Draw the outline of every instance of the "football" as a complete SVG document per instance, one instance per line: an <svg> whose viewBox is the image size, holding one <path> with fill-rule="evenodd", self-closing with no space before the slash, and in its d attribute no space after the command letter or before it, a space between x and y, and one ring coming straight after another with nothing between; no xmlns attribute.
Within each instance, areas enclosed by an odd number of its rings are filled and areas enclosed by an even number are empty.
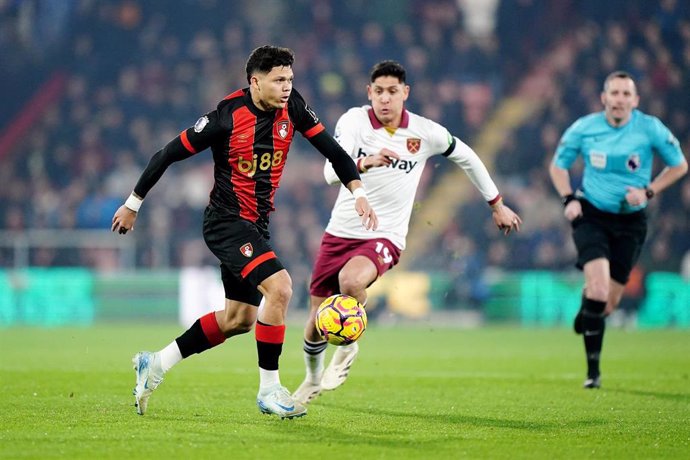
<svg viewBox="0 0 690 460"><path fill-rule="evenodd" d="M317 329L322 336L331 344L340 346L350 344L359 339L366 329L367 323L367 316L364 307L354 298L346 295L336 294L325 299L319 307L316 314L315 323Z"/></svg>

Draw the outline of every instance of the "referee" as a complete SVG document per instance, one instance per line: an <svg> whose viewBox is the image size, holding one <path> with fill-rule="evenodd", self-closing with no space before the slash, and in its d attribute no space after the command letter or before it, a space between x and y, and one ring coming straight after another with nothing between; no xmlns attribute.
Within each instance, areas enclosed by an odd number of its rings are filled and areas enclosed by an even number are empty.
<svg viewBox="0 0 690 460"><path fill-rule="evenodd" d="M677 139L659 119L637 110L639 99L632 76L624 71L615 71L605 78L601 99L605 110L581 117L566 130L561 139L549 170L551 179L563 202L565 216L571 224L578 256L576 266L584 272L585 281L581 306L574 323L575 332L583 335L587 362L587 376L583 388L597 388L601 386L600 361L605 325L605 317L618 306L631 271L639 256L647 233L647 218L645 210L649 200L685 175L688 167ZM572 189L568 170L579 155L585 161L582 185L576 192ZM658 155L667 166L652 180L653 155Z"/></svg>

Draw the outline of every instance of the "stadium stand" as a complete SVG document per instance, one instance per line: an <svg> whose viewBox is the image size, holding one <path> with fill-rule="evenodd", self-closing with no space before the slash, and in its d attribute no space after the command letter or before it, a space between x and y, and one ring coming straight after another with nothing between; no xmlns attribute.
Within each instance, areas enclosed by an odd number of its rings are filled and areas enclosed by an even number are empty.
<svg viewBox="0 0 690 460"><path fill-rule="evenodd" d="M499 179L499 186L525 219L525 228L518 238L505 240L492 228L483 201L470 187L452 189L458 172L439 161L427 168L419 193L424 198L404 261L408 269L451 271L460 300L481 306L485 293L481 279L487 270L570 269L574 251L545 169L563 129L578 116L598 108L599 81L612 69L621 68L635 73L645 111L661 117L679 137L685 153L690 152L690 119L687 113L687 95L690 91L690 8L680 1L564 1L549 7L532 0L500 1L493 34L475 38L462 28L463 13L452 0L404 0L377 2L294 1L290 5L266 1L240 2L230 15L216 1L110 0L95 2L63 1L55 11L39 2L0 2L2 68L4 112L0 121L0 230L6 238L28 230L60 232L109 229L109 221L152 154L230 91L245 85L243 60L252 48L270 41L296 50L295 85L314 106L329 130L345 108L366 103L364 92L369 66L383 58L397 59L407 66L413 89L408 108L439 121L475 148ZM147 200L136 231L136 255L125 262L144 269L216 264L201 240L200 224L211 183L210 157L205 154L172 167ZM306 142L295 143L271 224L278 252L288 264L296 287L296 305L302 305L312 259L336 192L321 182L322 159ZM680 271L682 257L690 251L690 182L686 180L651 203L656 216L642 263L643 271ZM84 266L108 271L123 266L118 247L88 247L77 250L56 246L30 249L22 263L34 266ZM16 252L10 244L0 247L0 267L17 266ZM429 257L421 248L435 247L445 257ZM487 215L480 226L467 215Z"/></svg>

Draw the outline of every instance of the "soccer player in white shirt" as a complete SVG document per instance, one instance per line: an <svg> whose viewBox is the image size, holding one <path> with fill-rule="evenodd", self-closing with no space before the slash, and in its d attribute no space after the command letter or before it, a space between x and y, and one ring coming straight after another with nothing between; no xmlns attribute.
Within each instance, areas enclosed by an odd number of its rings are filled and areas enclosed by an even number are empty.
<svg viewBox="0 0 690 460"><path fill-rule="evenodd" d="M506 234L520 229L521 218L503 203L497 188L484 165L473 150L437 123L405 110L404 105L411 89L406 83L406 71L398 62L386 60L378 63L373 67L367 91L371 106L355 107L343 114L336 125L335 138L356 163L366 188L369 201L379 216L379 227L376 233L367 232L354 210L352 195L342 186L332 211L313 269L310 291L310 314L305 326L304 343L306 378L293 395L295 399L306 404L325 390L333 390L343 383L358 352L358 343L338 347L328 367L324 372L324 359L327 343L319 334L314 324L316 310L323 300L333 294L340 293L354 297L363 305L367 301L366 288L396 264L405 246L415 195L426 161L433 155L443 155L463 169L490 206L494 223ZM340 183L330 163L326 162L324 174L328 184Z"/></svg>

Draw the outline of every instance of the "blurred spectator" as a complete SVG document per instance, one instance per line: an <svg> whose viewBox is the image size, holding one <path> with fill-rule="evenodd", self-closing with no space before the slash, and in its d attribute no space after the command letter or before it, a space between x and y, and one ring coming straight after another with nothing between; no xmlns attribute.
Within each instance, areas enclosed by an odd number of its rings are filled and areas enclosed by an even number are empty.
<svg viewBox="0 0 690 460"><path fill-rule="evenodd" d="M370 65L384 58L400 59L414 79L408 108L438 121L469 143L485 128L493 110L532 72L543 55L563 40L572 39L575 60L557 72L555 90L538 114L506 136L494 165L525 218L526 230L513 240L490 238L480 225L466 219L486 204L474 196L462 203L457 219L439 235L439 244L462 256L441 260L416 260L414 269L450 269L461 274L476 266L569 270L574 253L557 199L543 173L545 161L552 157L559 134L577 115L601 109L599 82L612 70L620 68L635 73L645 110L666 120L687 154L690 149L690 119L686 95L690 93L690 6L681 0L558 1L508 0L498 2L494 28L477 37L463 26L468 18L454 0L363 1L297 0L287 5L263 1L231 6L219 1L180 0L181 7L172 8L165 0L108 0L100 1L0 2L0 37L3 110L0 114L0 134L5 131L37 87L59 69L69 74L65 89L56 105L44 107L40 117L12 151L0 151L0 226L1 230L107 228L106 215L130 193L121 186L130 183L165 141L193 123L230 89L246 84L243 58L255 47L269 42L293 48L297 54L295 87L317 107L329 131L347 106L368 103L362 95ZM279 194L279 211L272 216L272 226L282 239L275 243L282 260L290 260L296 295L305 295L314 248L335 197L335 189L324 185L321 160L306 142L295 141L283 182L289 181L292 195ZM143 266L216 264L210 254L196 254L200 221L213 178L205 157L191 160L161 182L160 209L138 222L137 233L145 240L164 238L160 248L141 250L139 264ZM643 270L680 270L683 254L690 254L690 180L663 192L653 209L660 219L653 219ZM427 168L418 190L422 198L447 168ZM64 263L61 252L36 254L36 264Z"/></svg>

